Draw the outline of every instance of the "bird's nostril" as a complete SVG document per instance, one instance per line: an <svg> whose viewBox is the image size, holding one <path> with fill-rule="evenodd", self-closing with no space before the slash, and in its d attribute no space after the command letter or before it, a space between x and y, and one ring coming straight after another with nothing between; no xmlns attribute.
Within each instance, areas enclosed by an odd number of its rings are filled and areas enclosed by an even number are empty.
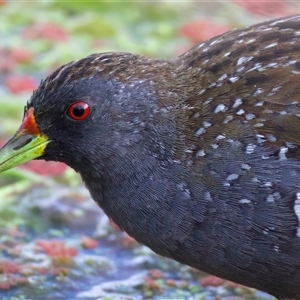
<svg viewBox="0 0 300 300"><path fill-rule="evenodd" d="M32 141L33 138L31 137L27 137L25 138L21 141L19 140L17 145L14 147L13 148L14 151L16 151L20 149Z"/></svg>

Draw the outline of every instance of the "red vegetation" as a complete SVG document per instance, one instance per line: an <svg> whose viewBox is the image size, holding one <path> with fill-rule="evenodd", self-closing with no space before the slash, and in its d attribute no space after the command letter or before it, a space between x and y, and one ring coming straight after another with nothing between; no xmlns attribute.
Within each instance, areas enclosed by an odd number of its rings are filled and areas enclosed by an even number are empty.
<svg viewBox="0 0 300 300"><path fill-rule="evenodd" d="M13 71L19 63L20 64L24 64L29 63L33 60L34 56L33 52L27 49L21 48L7 49L9 48L0 48L0 73L9 73Z"/></svg>
<svg viewBox="0 0 300 300"><path fill-rule="evenodd" d="M48 255L52 257L73 257L77 255L78 254L77 250L73 247L66 247L65 242L56 240L46 241L48 240L38 240L40 241L36 241L36 246L37 246L41 249Z"/></svg>
<svg viewBox="0 0 300 300"><path fill-rule="evenodd" d="M58 25L50 23L35 23L35 24L25 29L23 33L23 37L27 39L43 39L51 41L62 42L63 42L67 41L68 37L68 35L65 30L58 26Z"/></svg>
<svg viewBox="0 0 300 300"><path fill-rule="evenodd" d="M37 85L35 81L31 76L23 75L11 75L6 78L5 83L6 88L10 91L9 92L13 94L17 94L25 92L31 92L37 88Z"/></svg>
<svg viewBox="0 0 300 300"><path fill-rule="evenodd" d="M97 247L99 243L98 242L98 241L89 237L85 236L83 238L82 236L81 243L82 247L86 249L93 249Z"/></svg>
<svg viewBox="0 0 300 300"><path fill-rule="evenodd" d="M124 237L122 239L122 243L123 247L128 248L132 248L136 246L137 244L136 240L132 237L127 234L124 234Z"/></svg>
<svg viewBox="0 0 300 300"><path fill-rule="evenodd" d="M273 2L267 1L253 1L234 0L230 1L242 7L248 11L249 12L257 15L266 16L271 16L275 15L280 16L285 16L290 15L295 13L296 12L292 11L292 8L287 6L287 1L283 0L279 1L278 0Z"/></svg>
<svg viewBox="0 0 300 300"><path fill-rule="evenodd" d="M48 269L44 267L39 267L35 269L42 275L46 275L48 273Z"/></svg>
<svg viewBox="0 0 300 300"><path fill-rule="evenodd" d="M179 28L179 34L191 40L195 44L206 40L213 37L221 34L231 29L229 26L225 25L217 25L216 23L212 22L209 20L201 20L199 21L194 21L190 23L188 23L184 25Z"/></svg>
<svg viewBox="0 0 300 300"><path fill-rule="evenodd" d="M17 285L20 283L27 283L28 279L24 277L20 276L21 271L21 267L17 264L11 261L7 260L2 260L4 261L0 261L0 273L1 275L0 290L8 290L13 286Z"/></svg>
<svg viewBox="0 0 300 300"><path fill-rule="evenodd" d="M8 276L5 278L6 280L0 282L0 290L8 290L12 287L10 286L15 286L19 284L26 283L28 283L28 279L24 277L16 277Z"/></svg>
<svg viewBox="0 0 300 300"><path fill-rule="evenodd" d="M33 52L30 51L30 50L22 48L15 48L10 50L10 54L13 60L18 63L22 64L31 62L34 56Z"/></svg>
<svg viewBox="0 0 300 300"><path fill-rule="evenodd" d="M27 169L38 174L48 176L59 176L63 174L67 168L68 167L64 164L59 162L48 162L40 160L36 161L31 161L21 166L21 168Z"/></svg>
<svg viewBox="0 0 300 300"><path fill-rule="evenodd" d="M0 49L0 73L10 72L14 69L16 65L15 61L11 56L9 50L1 48Z"/></svg>
<svg viewBox="0 0 300 300"><path fill-rule="evenodd" d="M150 269L148 272L149 275L154 279L160 279L164 278L164 274L161 270L155 269Z"/></svg>
<svg viewBox="0 0 300 300"><path fill-rule="evenodd" d="M6 260L2 261L0 261L0 274L15 274L20 273L21 269L20 270L20 266L13 262Z"/></svg>
<svg viewBox="0 0 300 300"><path fill-rule="evenodd" d="M225 280L218 277L212 275L208 275L200 280L201 286L203 287L212 286L216 287L220 286L224 284Z"/></svg>
<svg viewBox="0 0 300 300"><path fill-rule="evenodd" d="M156 281L151 278L147 277L145 279L145 284L149 290L151 290L157 292L162 292L162 289Z"/></svg>
<svg viewBox="0 0 300 300"><path fill-rule="evenodd" d="M176 283L175 280L171 279L167 279L166 281L166 285L170 287L176 287Z"/></svg>

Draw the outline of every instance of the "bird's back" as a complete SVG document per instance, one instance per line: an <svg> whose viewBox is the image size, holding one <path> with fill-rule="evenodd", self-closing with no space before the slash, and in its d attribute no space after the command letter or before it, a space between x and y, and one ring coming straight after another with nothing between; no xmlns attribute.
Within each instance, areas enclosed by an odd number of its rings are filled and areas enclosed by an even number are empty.
<svg viewBox="0 0 300 300"><path fill-rule="evenodd" d="M175 251L173 257L198 268L225 278L261 289L279 297L283 295L292 299L300 299L300 229L300 136L300 16L266 23L221 35L194 48L179 58L184 66L190 70L191 81L200 82L198 89L186 102L189 107L189 123L185 137L185 151L178 154L189 172L187 187L190 194L189 204L192 230L181 245L183 250Z"/></svg>

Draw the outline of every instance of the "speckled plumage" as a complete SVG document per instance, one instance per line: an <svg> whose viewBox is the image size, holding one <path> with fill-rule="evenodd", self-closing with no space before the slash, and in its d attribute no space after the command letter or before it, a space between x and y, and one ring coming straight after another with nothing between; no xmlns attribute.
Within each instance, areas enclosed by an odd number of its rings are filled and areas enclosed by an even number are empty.
<svg viewBox="0 0 300 300"><path fill-rule="evenodd" d="M95 54L61 67L45 80L34 94L27 108L34 107L35 116L39 129L53 141L47 147L43 159L63 161L80 173L92 196L112 220L132 236L158 253L212 274L265 291L281 299L300 299L300 109L300 16L295 16L233 31L204 42L177 58L166 60L156 60L126 53L113 53ZM87 102L91 108L91 115L85 122L74 122L65 117L65 112L70 103L78 100Z"/></svg>

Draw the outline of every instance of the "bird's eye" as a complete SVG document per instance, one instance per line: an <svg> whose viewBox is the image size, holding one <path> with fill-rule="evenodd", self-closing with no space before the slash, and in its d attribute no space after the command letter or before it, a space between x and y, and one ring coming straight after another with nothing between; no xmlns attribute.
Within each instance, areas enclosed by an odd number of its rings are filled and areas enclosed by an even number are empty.
<svg viewBox="0 0 300 300"><path fill-rule="evenodd" d="M67 115L72 119L77 121L81 121L86 119L89 116L90 112L90 108L88 104L84 102L78 101L80 102L76 102L70 105L67 111Z"/></svg>

